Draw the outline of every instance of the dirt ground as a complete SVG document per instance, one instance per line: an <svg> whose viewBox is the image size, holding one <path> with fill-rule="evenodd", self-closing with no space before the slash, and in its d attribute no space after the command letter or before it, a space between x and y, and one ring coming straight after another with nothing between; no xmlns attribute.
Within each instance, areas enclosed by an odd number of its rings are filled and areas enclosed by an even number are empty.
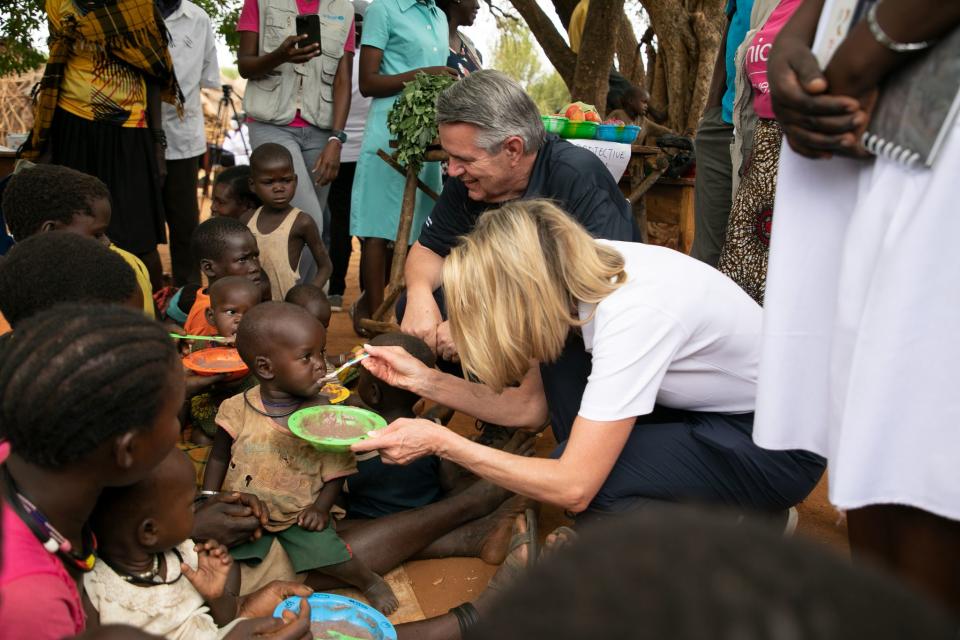
<svg viewBox="0 0 960 640"><path fill-rule="evenodd" d="M478 559L452 558L443 560L411 561L404 565L423 614L428 617L444 613L451 608L476 597L483 589L497 568ZM846 526L840 515L827 501L827 483L826 474L814 491L798 508L800 517L797 535L806 536L844 553L848 553ZM328 354L345 353L362 341L355 335L347 311L333 314L328 336L327 349ZM539 530L542 538L557 526L570 523L561 509L545 505L540 511ZM358 270L359 248L356 241L348 275L344 306L345 311L358 295ZM449 427L464 435L475 435L474 421L468 416L457 413ZM537 444L537 455L546 456L556 443L548 431ZM160 248L165 270L170 270L168 253L165 246Z"/></svg>

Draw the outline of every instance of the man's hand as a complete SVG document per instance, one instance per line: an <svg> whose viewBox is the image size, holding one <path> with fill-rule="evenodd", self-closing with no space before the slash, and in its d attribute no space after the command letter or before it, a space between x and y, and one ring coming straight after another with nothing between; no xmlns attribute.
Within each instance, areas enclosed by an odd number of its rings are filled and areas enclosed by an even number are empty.
<svg viewBox="0 0 960 640"><path fill-rule="evenodd" d="M301 49L296 45L309 37L305 34L303 35L289 35L273 53L280 58L281 63L288 63L299 64L307 62L313 58L320 54L320 45L315 43Z"/></svg>
<svg viewBox="0 0 960 640"><path fill-rule="evenodd" d="M866 124L866 116L858 100L847 96L827 95L828 83L809 47L800 38L782 36L777 39L770 56L768 70L773 108L793 151L810 158L829 158L836 152L845 153L857 146L856 130Z"/></svg>
<svg viewBox="0 0 960 640"><path fill-rule="evenodd" d="M252 618L271 615L277 604L292 596L308 597L312 594L313 589L301 583L288 581L273 581L242 598L239 607L237 617Z"/></svg>
<svg viewBox="0 0 960 640"><path fill-rule="evenodd" d="M317 160L313 169L315 176L315 183L323 186L328 184L335 180L339 172L341 151L342 144L338 139L333 139L328 141Z"/></svg>
<svg viewBox="0 0 960 640"><path fill-rule="evenodd" d="M416 336L422 340L435 351L437 346L437 328L443 321L439 308L431 292L420 295L412 294L408 291L407 303L404 317L401 323L401 330L405 333Z"/></svg>
<svg viewBox="0 0 960 640"><path fill-rule="evenodd" d="M240 493L223 493L208 499L199 506L195 516L192 538L199 540L215 539L221 541L229 547L260 538L262 534L262 528L267 522L267 512L260 500L252 494Z"/></svg>
<svg viewBox="0 0 960 640"><path fill-rule="evenodd" d="M298 525L302 528L309 531L320 531L326 528L330 517L329 511L325 511L319 508L315 505L311 505L301 512L298 518Z"/></svg>
<svg viewBox="0 0 960 640"><path fill-rule="evenodd" d="M449 321L444 321L438 326L436 334L436 352L439 357L445 360L455 362L459 361L458 351L451 334Z"/></svg>
<svg viewBox="0 0 960 640"><path fill-rule="evenodd" d="M226 546L220 544L214 540L209 540L195 545L195 550L198 555L198 566L195 570L185 563L181 563L181 570L184 576L193 586L206 602L211 602L219 598L223 595L233 559Z"/></svg>

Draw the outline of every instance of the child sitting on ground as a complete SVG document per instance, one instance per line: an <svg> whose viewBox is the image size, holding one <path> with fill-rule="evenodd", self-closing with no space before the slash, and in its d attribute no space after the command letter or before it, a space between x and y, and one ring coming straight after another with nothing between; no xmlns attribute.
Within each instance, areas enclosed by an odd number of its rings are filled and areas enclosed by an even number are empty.
<svg viewBox="0 0 960 640"><path fill-rule="evenodd" d="M284 301L305 308L308 312L319 320L327 330L331 321L332 311L329 301L321 288L309 284L298 284L291 288L285 296Z"/></svg>
<svg viewBox="0 0 960 640"><path fill-rule="evenodd" d="M266 143L256 148L251 156L251 189L263 203L247 223L261 250L261 260L263 269L271 283L273 300L282 301L299 279L298 267L304 247L308 248L317 266L317 274L310 283L322 289L332 273L332 263L322 241L317 225L310 216L290 204L298 186L291 153L284 147L274 143ZM312 188L311 184L302 188Z"/></svg>
<svg viewBox="0 0 960 640"><path fill-rule="evenodd" d="M261 205L260 199L250 190L250 165L239 165L227 169L218 174L214 182L211 203L211 212L213 216L224 216L234 218L246 224Z"/></svg>
<svg viewBox="0 0 960 640"><path fill-rule="evenodd" d="M435 456L425 456L405 465L387 465L376 455L363 455L358 458L358 472L347 479L347 518L375 518L426 505L435 501L452 488L459 471L453 463L445 463ZM379 414L389 423L401 418L417 418L413 408L421 398L408 391L388 385L371 374L367 369L360 367L357 393L365 405ZM429 367L435 366L436 357L425 342L414 336L398 332L381 334L370 341L372 346L400 346Z"/></svg>
<svg viewBox="0 0 960 640"><path fill-rule="evenodd" d="M35 314L59 303L95 303L123 305L136 309L142 309L141 292L133 272L121 257L95 240L63 231L54 231L33 236L15 244L0 263L0 311L14 329Z"/></svg>
<svg viewBox="0 0 960 640"><path fill-rule="evenodd" d="M12 177L3 195L2 208L11 233L18 243L38 233L54 230L68 231L100 241L121 257L132 269L142 293L142 309L149 318L155 318L153 294L148 271L142 261L134 255L110 243L106 235L112 216L110 193L105 184L97 178L64 166L40 164L21 171Z"/></svg>
<svg viewBox="0 0 960 640"><path fill-rule="evenodd" d="M283 302L268 302L256 306L243 317L237 336L237 349L261 385L224 401L216 418L219 428L207 466L203 485L205 490L241 491L257 495L264 503L269 516L265 534L259 540L236 547L231 551L235 559L259 564L267 556L275 539L282 545L296 573L314 570L336 578L361 590L374 606L385 613L392 613L399 604L388 584L354 555L332 527L331 510L340 493L345 477L356 472L356 462L352 453L322 453L287 430L287 418L301 408L327 403L325 397L319 394L326 371L324 352L326 337L323 325L303 308Z"/></svg>
<svg viewBox="0 0 960 640"><path fill-rule="evenodd" d="M215 217L202 222L194 231L191 238L191 250L195 260L199 263L201 271L211 285L220 278L230 275L244 276L261 288L262 299L270 299L269 282L261 270L257 243L249 229L243 223L228 217ZM208 322L206 312L210 305L208 290L197 285L185 285L173 296L166 310L166 318L184 327L187 334L209 336L216 335L216 328Z"/></svg>
<svg viewBox="0 0 960 640"><path fill-rule="evenodd" d="M262 293L258 285L243 276L226 276L215 281L208 289L210 304L206 311L207 322L216 329L216 335L227 338L230 344L234 342L239 323L248 310L260 303ZM193 396L190 400L191 443L202 445L212 444L217 428L215 417L221 403L228 398L255 385L257 380L248 375L239 380L219 383L209 390ZM194 348L210 347L211 343L196 341Z"/></svg>
<svg viewBox="0 0 960 640"><path fill-rule="evenodd" d="M164 637L211 639L219 637L218 628L232 623L238 616L239 570L225 547L214 541L196 544L188 538L193 527L195 488L193 466L184 453L175 448L146 478L131 486L105 489L90 520L98 542L99 563L83 578L89 629L92 621L103 624L127 624Z"/></svg>

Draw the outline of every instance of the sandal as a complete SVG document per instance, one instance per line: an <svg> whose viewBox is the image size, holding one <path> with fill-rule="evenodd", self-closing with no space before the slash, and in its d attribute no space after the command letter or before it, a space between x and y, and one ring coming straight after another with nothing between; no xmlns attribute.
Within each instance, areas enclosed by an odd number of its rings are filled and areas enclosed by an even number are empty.
<svg viewBox="0 0 960 640"><path fill-rule="evenodd" d="M514 531L510 541L508 554L500 567L488 583L487 588L496 591L502 591L514 583L518 577L530 569L537 562L539 555L539 542L537 516L536 512L533 508L529 508L524 511L526 531ZM526 563L521 563L512 552L524 545L529 545Z"/></svg>

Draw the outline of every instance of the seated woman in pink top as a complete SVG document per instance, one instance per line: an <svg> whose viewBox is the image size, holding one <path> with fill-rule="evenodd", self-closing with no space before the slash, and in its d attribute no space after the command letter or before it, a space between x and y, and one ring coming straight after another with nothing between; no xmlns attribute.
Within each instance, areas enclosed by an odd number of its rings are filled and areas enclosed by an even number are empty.
<svg viewBox="0 0 960 640"><path fill-rule="evenodd" d="M84 632L85 614L78 582L96 563L97 542L86 523L103 488L138 482L169 453L180 435L178 415L184 400L184 372L176 350L164 327L145 318L141 312L105 305L61 305L41 312L0 342L0 428L10 452L0 467L2 554L0 558L0 638L7 640L57 640ZM228 637L233 640L252 637L255 630L276 629L276 639L301 638L309 630L307 618L285 622L253 619L234 629Z"/></svg>
<svg viewBox="0 0 960 640"><path fill-rule="evenodd" d="M5 340L0 349L0 426L12 452L0 469L2 492L3 565L0 569L0 638L43 640L75 635L84 629L84 613L77 584L82 574L91 569L96 561L96 542L86 523L102 488L135 482L167 455L179 436L178 414L184 399L183 369L173 345L162 327L131 310L110 306L62 306L40 313Z"/></svg>
<svg viewBox="0 0 960 640"><path fill-rule="evenodd" d="M743 161L743 175L734 198L718 269L730 277L755 300L763 305L770 237L773 218L773 208L782 136L782 131L773 114L767 76L767 61L777 35L803 0L780 0L761 27L756 31L745 52L743 68L749 87L749 97L758 119L753 137L752 152Z"/></svg>

